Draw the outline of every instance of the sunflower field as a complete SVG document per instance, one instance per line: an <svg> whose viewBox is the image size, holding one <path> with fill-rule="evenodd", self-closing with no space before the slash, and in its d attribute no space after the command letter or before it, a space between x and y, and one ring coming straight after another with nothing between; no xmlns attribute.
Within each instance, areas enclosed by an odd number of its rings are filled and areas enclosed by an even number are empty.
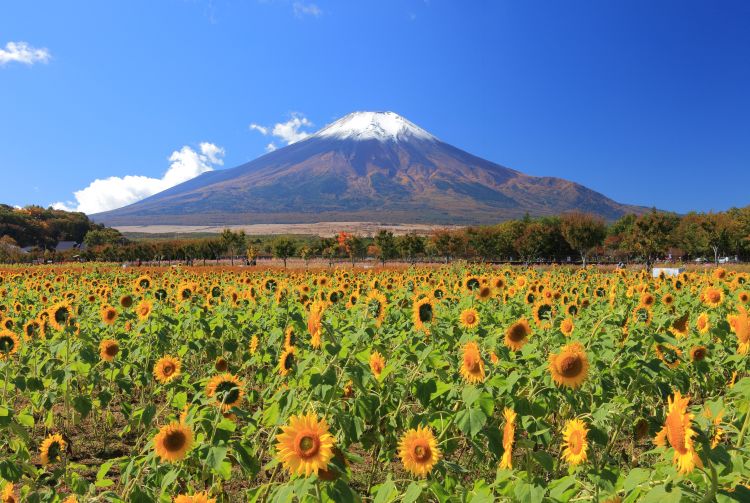
<svg viewBox="0 0 750 503"><path fill-rule="evenodd" d="M750 273L716 268L653 279L643 271L560 268L536 269L459 264L444 267L320 270L254 270L226 267L127 269L103 265L12 267L0 269L0 502L357 502L489 502L611 502L750 501L750 383L748 350L750 346Z"/></svg>

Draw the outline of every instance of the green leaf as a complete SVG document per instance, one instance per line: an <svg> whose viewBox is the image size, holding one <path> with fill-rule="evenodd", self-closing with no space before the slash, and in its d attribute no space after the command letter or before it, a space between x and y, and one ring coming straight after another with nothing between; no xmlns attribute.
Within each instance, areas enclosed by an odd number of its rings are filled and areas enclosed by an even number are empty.
<svg viewBox="0 0 750 503"><path fill-rule="evenodd" d="M416 501L422 493L422 489L421 485L420 485L415 482L411 482L406 491L402 499L402 503L412 503Z"/></svg>
<svg viewBox="0 0 750 503"><path fill-rule="evenodd" d="M650 472L648 470L640 468L633 468L628 474L623 483L623 488L627 493L631 492L635 488L649 480L650 476Z"/></svg>
<svg viewBox="0 0 750 503"><path fill-rule="evenodd" d="M487 418L480 408L471 408L469 409L465 409L459 412L457 418L457 424L464 433L473 437L482 429L486 422Z"/></svg>
<svg viewBox="0 0 750 503"><path fill-rule="evenodd" d="M226 446L212 446L209 450L206 459L206 464L210 467L217 473L220 473L222 469L222 462L225 460L228 450Z"/></svg>
<svg viewBox="0 0 750 503"><path fill-rule="evenodd" d="M398 495L398 491L394 483L391 479L389 474L388 478L382 485L376 486L377 490L374 498L373 503L387 503L395 500Z"/></svg>

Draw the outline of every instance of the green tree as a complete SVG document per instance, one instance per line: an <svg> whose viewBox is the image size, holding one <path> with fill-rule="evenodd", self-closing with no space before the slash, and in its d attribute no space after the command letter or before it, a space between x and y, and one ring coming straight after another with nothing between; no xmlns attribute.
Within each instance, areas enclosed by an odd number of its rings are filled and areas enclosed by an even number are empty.
<svg viewBox="0 0 750 503"><path fill-rule="evenodd" d="M645 262L646 267L649 271L653 263L658 257L666 252L671 243L671 234L679 222L679 218L674 214L653 210L640 216L635 220L625 241L626 246L635 253L640 255Z"/></svg>
<svg viewBox="0 0 750 503"><path fill-rule="evenodd" d="M562 235L570 247L576 251L581 255L582 263L582 267L586 266L589 252L594 248L601 245L606 235L606 224L603 219L594 215L580 212L572 212L562 216L560 220L560 230Z"/></svg>
<svg viewBox="0 0 750 503"><path fill-rule="evenodd" d="M398 251L394 234L390 231L383 229L376 234L374 239L377 249L377 256L381 261L384 267L387 261L397 257Z"/></svg>
<svg viewBox="0 0 750 503"><path fill-rule="evenodd" d="M295 255L296 249L296 243L292 240L288 238L284 237L280 237L275 240L273 244L273 251L274 257L284 260L283 261L285 269L287 266L287 259Z"/></svg>

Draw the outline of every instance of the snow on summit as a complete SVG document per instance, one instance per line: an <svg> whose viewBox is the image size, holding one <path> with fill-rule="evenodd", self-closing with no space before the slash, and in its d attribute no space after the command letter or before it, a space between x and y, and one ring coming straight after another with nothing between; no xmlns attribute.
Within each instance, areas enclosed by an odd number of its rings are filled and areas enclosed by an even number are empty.
<svg viewBox="0 0 750 503"><path fill-rule="evenodd" d="M434 136L401 116L393 112L354 112L343 117L317 132L314 136L342 139L369 140L374 139L384 141L396 141L407 137L428 140L436 140Z"/></svg>

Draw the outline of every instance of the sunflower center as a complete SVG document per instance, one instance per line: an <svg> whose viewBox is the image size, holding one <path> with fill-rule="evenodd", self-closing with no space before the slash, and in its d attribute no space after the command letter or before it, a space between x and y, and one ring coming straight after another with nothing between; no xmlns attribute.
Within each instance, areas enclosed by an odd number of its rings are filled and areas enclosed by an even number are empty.
<svg viewBox="0 0 750 503"><path fill-rule="evenodd" d="M475 317L473 313L467 313L466 317L465 315L465 320L467 324L472 324L474 323L476 318Z"/></svg>
<svg viewBox="0 0 750 503"><path fill-rule="evenodd" d="M526 336L526 330L524 326L520 324L517 324L512 326L509 333L509 337L512 341L517 342L523 340Z"/></svg>
<svg viewBox="0 0 750 503"><path fill-rule="evenodd" d="M0 339L0 352L9 353L12 351L15 346L15 341L9 336L2 336Z"/></svg>
<svg viewBox="0 0 750 503"><path fill-rule="evenodd" d="M185 434L181 431L173 431L166 435L164 442L164 446L168 452L176 452L181 450L185 445L187 440Z"/></svg>
<svg viewBox="0 0 750 503"><path fill-rule="evenodd" d="M713 303L718 303L720 299L720 292L716 290L713 290L708 292L708 296L709 300Z"/></svg>
<svg viewBox="0 0 750 503"><path fill-rule="evenodd" d="M162 371L165 376L170 376L174 373L175 369L174 365L171 363L165 363L163 367Z"/></svg>
<svg viewBox="0 0 750 503"><path fill-rule="evenodd" d="M235 383L230 381L222 381L216 388L218 397L223 403L228 404L234 404L238 400L239 396L239 389Z"/></svg>
<svg viewBox="0 0 750 503"><path fill-rule="evenodd" d="M581 453L583 446L583 439L581 431L576 430L571 433L568 442L568 447L573 454L577 455Z"/></svg>
<svg viewBox="0 0 750 503"><path fill-rule="evenodd" d="M320 440L318 436L303 432L299 434L296 444L298 454L303 458L308 459L315 456L320 451Z"/></svg>
<svg viewBox="0 0 750 503"><path fill-rule="evenodd" d="M419 318L421 322L431 322L433 314L432 310L432 306L428 303L419 306Z"/></svg>
<svg viewBox="0 0 750 503"><path fill-rule="evenodd" d="M419 444L415 446L413 451L415 460L419 462L425 462L432 458L431 448L427 445Z"/></svg>
<svg viewBox="0 0 750 503"><path fill-rule="evenodd" d="M468 355L464 357L464 364L467 369L472 373L478 373L480 370L480 364L478 359L473 355Z"/></svg>
<svg viewBox="0 0 750 503"><path fill-rule="evenodd" d="M578 355L572 354L564 354L558 361L559 372L565 377L575 377L579 375L583 366L581 359Z"/></svg>
<svg viewBox="0 0 750 503"><path fill-rule="evenodd" d="M107 356L112 357L116 356L119 350L119 346L116 344L109 344L105 349L105 354L106 352Z"/></svg>

